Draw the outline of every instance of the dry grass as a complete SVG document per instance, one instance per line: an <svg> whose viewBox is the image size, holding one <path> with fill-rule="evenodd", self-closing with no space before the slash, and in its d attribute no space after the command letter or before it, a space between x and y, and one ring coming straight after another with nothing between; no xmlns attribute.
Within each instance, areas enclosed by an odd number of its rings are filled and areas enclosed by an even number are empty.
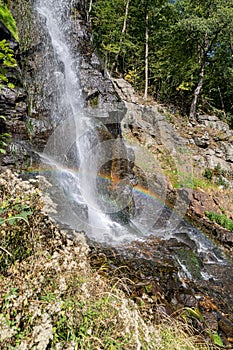
<svg viewBox="0 0 233 350"><path fill-rule="evenodd" d="M67 239L66 231L60 232L41 210L41 201L39 191L35 191L30 183L24 183L8 172L0 177L1 195L6 202L11 189L11 203L14 208L15 199L21 195L21 204L27 198L27 204L35 209L28 219L29 225L22 220L17 221L16 225L8 226L7 222L1 235L2 247L7 250L11 249L12 259L7 261L2 275L0 279L0 348L14 350L35 349L39 350L52 349L75 349L92 350L97 349L124 350L175 350L212 349L201 337L194 337L192 331L187 324L158 314L159 323L154 324L123 291L112 285L108 279L93 271L87 258L88 248L79 238L71 241ZM15 236L19 235L29 242L30 252L22 258L14 258L15 252L6 237L6 230L9 235L13 232ZM17 191L13 194L11 186L16 186ZM22 195L21 192L26 193L25 185L28 189L27 196ZM20 246L20 239L16 242ZM2 250L2 254L9 255ZM9 214L4 213L4 217Z"/></svg>

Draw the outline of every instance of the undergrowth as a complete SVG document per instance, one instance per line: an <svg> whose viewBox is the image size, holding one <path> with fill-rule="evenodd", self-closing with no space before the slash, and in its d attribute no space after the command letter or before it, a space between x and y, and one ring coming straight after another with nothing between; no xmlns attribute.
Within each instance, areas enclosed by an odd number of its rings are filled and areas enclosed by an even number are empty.
<svg viewBox="0 0 233 350"><path fill-rule="evenodd" d="M88 260L88 248L78 235L72 240L67 239L67 232L59 230L42 210L42 202L39 190L34 188L29 182L23 182L9 171L0 176L1 210L1 258L2 274L0 280L0 348L4 350L18 350L31 349L44 350L48 349L119 350L175 350L214 349L214 346L208 345L201 336L195 336L187 322L181 322L170 317L157 313L158 323L151 322L150 318L140 312L140 308L122 291L107 278L100 275L99 271L93 271Z"/></svg>

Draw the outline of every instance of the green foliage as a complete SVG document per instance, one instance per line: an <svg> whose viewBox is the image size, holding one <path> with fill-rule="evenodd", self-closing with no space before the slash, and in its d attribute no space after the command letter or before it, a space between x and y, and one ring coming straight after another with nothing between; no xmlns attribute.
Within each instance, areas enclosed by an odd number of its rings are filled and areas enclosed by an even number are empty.
<svg viewBox="0 0 233 350"><path fill-rule="evenodd" d="M14 19L10 11L6 5L5 6L1 0L0 7L0 20L2 21L12 34L16 41L18 41L19 40L18 35L17 27Z"/></svg>
<svg viewBox="0 0 233 350"><path fill-rule="evenodd" d="M233 232L233 220L229 219L225 214L219 214L215 212L205 212L206 216L212 221L220 225L230 231Z"/></svg>
<svg viewBox="0 0 233 350"><path fill-rule="evenodd" d="M3 84L7 84L9 88L14 88L14 84L10 83L7 76L7 69L12 68L17 66L17 63L14 57L14 52L9 46L5 39L1 41L0 42L0 88Z"/></svg>
<svg viewBox="0 0 233 350"><path fill-rule="evenodd" d="M226 176L226 171L223 169L222 168L220 163L219 163L214 167L213 172L215 176Z"/></svg>
<svg viewBox="0 0 233 350"><path fill-rule="evenodd" d="M232 44L233 30L231 24L233 20L233 9L231 0L214 0L210 2L185 0L169 1L161 0L144 1L138 0L130 1L126 32L121 47L120 40L126 2L122 0L101 0L93 2L93 7L90 16L93 26L93 36L96 47L105 58L107 68L111 67L119 48L120 52L113 74L123 76L133 84L137 90L143 90L144 85L145 47L145 32L146 24L145 17L146 7L149 12L149 93L161 102L175 104L182 113L188 113L193 96L194 91L197 86L202 62L204 62L204 77L200 95L198 109L203 112L217 112L230 123L233 110L232 102L233 92L233 77Z"/></svg>
<svg viewBox="0 0 233 350"><path fill-rule="evenodd" d="M212 339L215 345L219 346L220 347L225 348L225 347L221 338L217 333L213 333L212 335Z"/></svg>
<svg viewBox="0 0 233 350"><path fill-rule="evenodd" d="M121 71L124 70L124 59L128 56L128 52L136 49L128 33L122 37L122 28L124 20L125 12L125 0L110 0L106 2L105 0L101 0L97 2L94 2L93 6L92 15L92 21L94 29L94 37L95 43L99 50L105 58L105 63L108 68L110 68L114 60L116 55L120 50L120 55L116 69Z"/></svg>

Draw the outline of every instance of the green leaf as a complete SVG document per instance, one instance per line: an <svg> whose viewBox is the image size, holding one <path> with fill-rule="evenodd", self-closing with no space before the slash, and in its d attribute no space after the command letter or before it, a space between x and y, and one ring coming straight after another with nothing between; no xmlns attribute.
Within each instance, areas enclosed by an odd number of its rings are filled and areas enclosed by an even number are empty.
<svg viewBox="0 0 233 350"><path fill-rule="evenodd" d="M189 315L190 316L195 318L199 320L203 320L204 319L199 309L197 308L191 308L187 307L184 309L186 309Z"/></svg>
<svg viewBox="0 0 233 350"><path fill-rule="evenodd" d="M217 333L214 333L212 334L213 338L214 344L220 346L220 347L224 347L224 346L223 342L221 338Z"/></svg>
<svg viewBox="0 0 233 350"><path fill-rule="evenodd" d="M11 89L14 89L15 87L16 86L12 83L8 83L8 87Z"/></svg>
<svg viewBox="0 0 233 350"><path fill-rule="evenodd" d="M8 218L7 221L8 221L10 225L14 225L17 219L18 220L22 220L26 222L28 224L29 224L27 219L20 215L16 216L15 216L11 218Z"/></svg>
<svg viewBox="0 0 233 350"><path fill-rule="evenodd" d="M8 82L8 78L4 75L0 73L0 80L5 81L3 82Z"/></svg>

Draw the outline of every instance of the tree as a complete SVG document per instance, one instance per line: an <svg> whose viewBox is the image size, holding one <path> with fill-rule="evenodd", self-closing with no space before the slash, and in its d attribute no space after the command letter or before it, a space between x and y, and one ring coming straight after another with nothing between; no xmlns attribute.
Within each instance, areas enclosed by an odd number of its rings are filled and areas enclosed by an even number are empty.
<svg viewBox="0 0 233 350"><path fill-rule="evenodd" d="M100 52L105 58L105 66L113 72L113 70L120 73L124 71L124 57L132 48L132 44L127 34L126 28L129 8L130 0L100 0L96 1L93 1L91 17L94 41Z"/></svg>
<svg viewBox="0 0 233 350"><path fill-rule="evenodd" d="M127 21L129 9L129 6L130 0L126 0L125 9L125 13L124 18L123 25L122 29L119 43L119 47L114 60L111 69L111 73L113 72L116 66L119 56L122 47L123 41L123 39L125 35L126 31Z"/></svg>
<svg viewBox="0 0 233 350"><path fill-rule="evenodd" d="M200 0L193 2L189 0L181 0L176 2L176 5L179 9L181 19L177 24L182 32L185 41L191 40L193 43L196 50L195 55L199 66L198 79L194 91L189 114L190 119L195 120L198 98L202 89L205 73L205 69L209 59L215 56L217 44L219 46L219 39L227 27L230 31L233 15L232 1L224 0L214 0L208 1Z"/></svg>

